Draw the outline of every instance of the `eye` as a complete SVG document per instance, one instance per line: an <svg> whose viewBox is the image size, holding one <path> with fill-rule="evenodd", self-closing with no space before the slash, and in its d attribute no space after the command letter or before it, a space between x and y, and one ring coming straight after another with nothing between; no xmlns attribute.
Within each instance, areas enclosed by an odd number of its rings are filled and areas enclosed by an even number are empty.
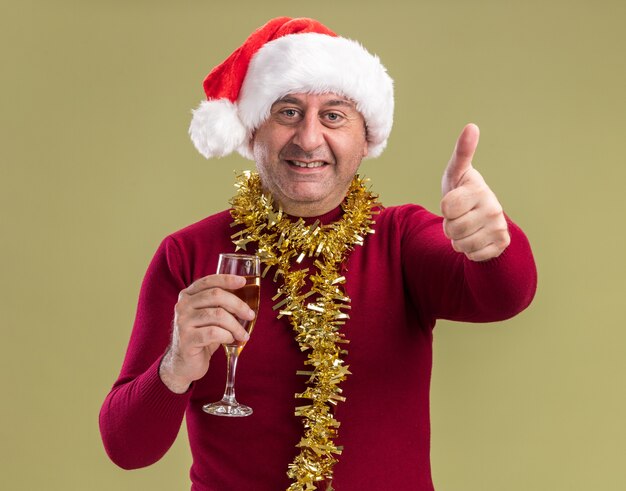
<svg viewBox="0 0 626 491"><path fill-rule="evenodd" d="M272 112L274 120L277 122L284 125L288 125L297 124L301 120L302 116L301 112L298 108L290 107L286 106L281 107L273 108Z"/></svg>
<svg viewBox="0 0 626 491"><path fill-rule="evenodd" d="M292 118L296 117L298 113L297 112L295 109L286 109L282 111L282 114L288 118Z"/></svg>
<svg viewBox="0 0 626 491"><path fill-rule="evenodd" d="M336 112L331 111L323 114L323 122L326 126L331 127L338 127L342 125L346 121L346 117L343 114Z"/></svg>

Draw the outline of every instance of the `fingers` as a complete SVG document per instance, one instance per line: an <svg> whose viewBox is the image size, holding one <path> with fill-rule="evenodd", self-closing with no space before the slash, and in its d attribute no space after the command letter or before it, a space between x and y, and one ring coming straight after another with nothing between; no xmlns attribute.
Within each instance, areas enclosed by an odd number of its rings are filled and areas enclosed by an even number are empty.
<svg viewBox="0 0 626 491"><path fill-rule="evenodd" d="M240 288L242 288L245 284L246 279L240 276L225 274L217 274L213 275L209 275L196 280L192 285L182 291L190 295L193 295L203 290L214 288L220 288L228 290L234 290Z"/></svg>
<svg viewBox="0 0 626 491"><path fill-rule="evenodd" d="M190 346L197 347L203 347L207 346L216 348L222 344L232 344L238 341L232 334L231 332L216 326L208 326L194 329L189 341Z"/></svg>
<svg viewBox="0 0 626 491"><path fill-rule="evenodd" d="M472 162L479 140L479 128L473 124L469 124L464 127L456 143L454 151L442 178L442 194L441 209L444 220L443 225L445 235L450 239L454 250L464 254L473 261L482 261L499 256L511 241L502 207L496 197L477 170L473 168Z"/></svg>
<svg viewBox="0 0 626 491"><path fill-rule="evenodd" d="M455 219L444 219L443 226L446 237L452 240L459 240L470 236L480 230L483 226L479 219L479 211L474 209L473 209L468 212Z"/></svg>
<svg viewBox="0 0 626 491"><path fill-rule="evenodd" d="M203 377L207 372L211 357L221 344L244 343L250 338L241 323L254 319L254 312L232 292L244 286L246 282L245 278L233 275L216 275L202 277L180 292L178 301L174 309L174 318L171 344L159 368L159 374L164 384L174 392L181 393L188 389L190 383Z"/></svg>
<svg viewBox="0 0 626 491"><path fill-rule="evenodd" d="M218 327L230 332L238 341L247 341L248 337L247 333L243 327L241 322L231 313L221 307L214 307L216 308L194 309L183 319L191 328L210 326Z"/></svg>
<svg viewBox="0 0 626 491"><path fill-rule="evenodd" d="M455 224L447 225L452 235L445 234L451 239L451 243L454 250L460 253L464 253L470 260L477 261L482 261L499 256L510 243L510 236L506 222L504 217L489 221L472 233L468 235L464 235L465 231L472 228L477 226L477 222L470 220L467 224L463 224L456 229ZM472 227L465 230L465 226Z"/></svg>
<svg viewBox="0 0 626 491"><path fill-rule="evenodd" d="M450 161L455 161L458 166L470 165L478 144L480 132L478 126L472 123L468 123L463 129L456 143L454 151Z"/></svg>
<svg viewBox="0 0 626 491"><path fill-rule="evenodd" d="M202 290L195 294L188 296L187 300L189 305L193 308L198 310L216 308L222 308L236 317L245 320L252 320L254 317L254 311L248 307L246 303L231 292L220 288L215 287L206 290Z"/></svg>
<svg viewBox="0 0 626 491"><path fill-rule="evenodd" d="M175 322L178 327L179 335L184 343L189 339L194 339L195 333L193 332L199 328L207 327L216 328L226 332L235 340L239 342L245 342L249 339L249 335L236 316L222 307L213 307L197 309L184 304L178 303L175 309ZM210 332L214 332L213 328Z"/></svg>
<svg viewBox="0 0 626 491"><path fill-rule="evenodd" d="M233 275L210 275L199 279L180 293L178 302L175 307L175 321L182 343L187 344L191 338L195 341L198 334L194 331L199 328L210 327L209 331L203 330L202 333L217 334L210 342L219 344L219 340L226 336L230 343L234 341L245 342L250 338L241 321L251 321L255 315L245 302L226 289L237 290L245 285L245 278ZM220 334L219 329L225 332Z"/></svg>
<svg viewBox="0 0 626 491"><path fill-rule="evenodd" d="M451 239L452 246L455 251L467 254L471 254L479 251L492 244L501 245L506 244L507 246L508 235L506 230L496 231L490 231L484 228L482 228L470 236L459 239Z"/></svg>
<svg viewBox="0 0 626 491"><path fill-rule="evenodd" d="M443 226L444 233L451 241L452 248L459 253L463 253L470 259L474 261L482 261L498 256L510 244L510 237L505 217L500 203L488 187L476 192L465 186L452 191L442 200Z"/></svg>
<svg viewBox="0 0 626 491"><path fill-rule="evenodd" d="M465 253L466 257L471 260L476 262L485 261L495 258L502 254L510 242L510 237L504 246L494 243L490 244L483 248L473 252Z"/></svg>
<svg viewBox="0 0 626 491"><path fill-rule="evenodd" d="M453 220L463 216L478 206L485 197L482 193L479 193L474 190L467 187L460 187L446 194L440 203L442 215L445 218L449 220Z"/></svg>
<svg viewBox="0 0 626 491"><path fill-rule="evenodd" d="M456 143L455 148L444 172L442 180L442 194L444 195L457 187L465 175L472 167L472 162L479 140L479 127L471 123L464 127Z"/></svg>

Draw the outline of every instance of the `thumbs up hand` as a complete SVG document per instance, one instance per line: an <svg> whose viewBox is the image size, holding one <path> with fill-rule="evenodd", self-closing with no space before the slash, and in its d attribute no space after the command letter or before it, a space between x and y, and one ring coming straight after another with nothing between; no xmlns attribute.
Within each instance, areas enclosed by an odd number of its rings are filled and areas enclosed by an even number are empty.
<svg viewBox="0 0 626 491"><path fill-rule="evenodd" d="M484 261L499 256L510 243L510 237L502 206L481 175L471 164L479 139L479 128L473 124L467 124L463 130L457 141L454 151L442 178L442 194L441 209L444 220L443 225L445 234L450 240L454 250L465 255L472 261Z"/></svg>

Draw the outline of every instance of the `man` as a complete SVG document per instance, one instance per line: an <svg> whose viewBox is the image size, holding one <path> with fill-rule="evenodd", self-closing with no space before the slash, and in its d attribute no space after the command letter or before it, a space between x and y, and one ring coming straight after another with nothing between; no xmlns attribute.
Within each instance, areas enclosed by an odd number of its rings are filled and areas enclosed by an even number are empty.
<svg viewBox="0 0 626 491"><path fill-rule="evenodd" d="M525 234L504 215L498 200L471 163L479 132L474 124L464 127L443 177L442 218L414 204L383 209L355 175L362 159L381 154L391 130L393 111L393 84L380 62L357 43L340 37L312 19L278 18L254 32L242 46L205 78L206 100L194 114L190 132L196 147L207 157L225 155L235 150L255 160L259 175L243 175L231 208L166 237L154 257L142 285L136 320L121 374L103 405L99 422L108 455L124 469L151 465L165 453L174 440L185 414L193 457L192 490L208 490L433 490L429 458L429 389L432 360L432 329L437 318L477 322L503 320L523 310L533 298L537 274ZM255 314L231 292L245 284L241 277L214 274L218 253L233 251L236 245L258 255L269 268L261 283L261 303L254 334L243 352L237 378L238 397L255 409L247 418L224 418L206 415L201 406L220 397L225 377L225 361L219 344L249 341L237 318L251 320Z"/></svg>

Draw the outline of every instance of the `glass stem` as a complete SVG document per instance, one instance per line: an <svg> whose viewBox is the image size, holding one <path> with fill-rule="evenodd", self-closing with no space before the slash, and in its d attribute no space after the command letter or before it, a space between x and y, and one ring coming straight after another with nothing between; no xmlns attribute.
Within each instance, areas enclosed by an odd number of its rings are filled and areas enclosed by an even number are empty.
<svg viewBox="0 0 626 491"><path fill-rule="evenodd" d="M239 346L235 345L223 345L226 352L227 362L227 371L226 384L224 394L222 401L230 405L236 405L237 403L235 396L235 380L236 370L239 353Z"/></svg>

